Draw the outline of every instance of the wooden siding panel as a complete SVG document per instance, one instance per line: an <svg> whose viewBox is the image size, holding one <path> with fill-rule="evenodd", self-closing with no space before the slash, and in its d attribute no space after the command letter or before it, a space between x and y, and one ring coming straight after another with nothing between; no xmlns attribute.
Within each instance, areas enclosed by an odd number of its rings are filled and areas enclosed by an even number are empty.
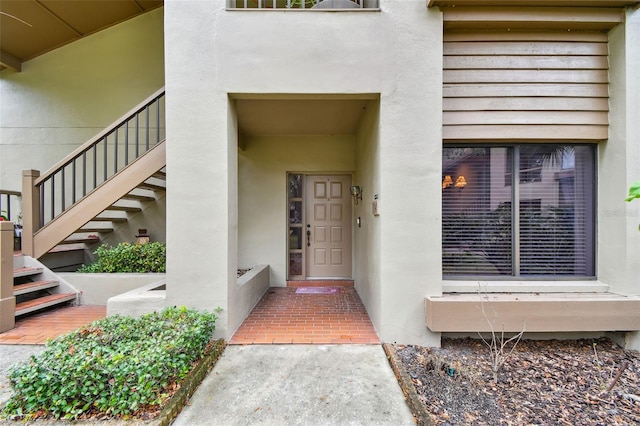
<svg viewBox="0 0 640 426"><path fill-rule="evenodd" d="M562 125L466 125L462 126L443 126L443 139L450 141L475 141L485 143L489 141L565 141L569 142L574 141L594 142L608 139L608 126Z"/></svg>
<svg viewBox="0 0 640 426"><path fill-rule="evenodd" d="M467 33L447 33L443 49L443 137L447 140L568 140L594 141L606 139L608 132L608 45L600 33L573 34L569 37L564 32L526 33Z"/></svg>
<svg viewBox="0 0 640 426"><path fill-rule="evenodd" d="M607 43L577 42L554 42L550 41L542 42L510 42L506 41L494 42L486 42L470 41L468 42L445 42L443 48L443 52L445 56L454 55L468 55L472 56L485 55L537 55L541 56L554 55L583 56L599 56L608 55L608 48Z"/></svg>
<svg viewBox="0 0 640 426"><path fill-rule="evenodd" d="M600 28L609 28L624 21L624 13L622 8L594 8L584 7L580 8L564 7L501 7L497 8L483 7L448 7L443 9L443 19L445 26L450 23L461 25L465 24L469 27L479 23L496 25L500 23L507 23L515 25L521 24L529 26L536 23L548 26L555 24L575 25L576 24L589 25Z"/></svg>
<svg viewBox="0 0 640 426"><path fill-rule="evenodd" d="M608 124L608 113L596 111L497 111L454 111L444 112L443 117L443 123L445 126L450 125L479 125L483 124L488 125L512 125L516 124L529 125L606 125Z"/></svg>
<svg viewBox="0 0 640 426"><path fill-rule="evenodd" d="M491 84L443 84L443 97L489 97L542 96L581 97L608 98L608 84Z"/></svg>
<svg viewBox="0 0 640 426"><path fill-rule="evenodd" d="M473 42L490 41L503 41L507 42L522 41L542 41L565 42L569 41L578 42L593 42L608 43L608 37L606 33L602 32L542 32L538 31L526 32L522 31L518 32L508 32L480 32L476 33L462 32L448 32L443 35L443 42L469 42L471 37Z"/></svg>
<svg viewBox="0 0 640 426"><path fill-rule="evenodd" d="M503 83L608 83L608 72L605 70L510 70L506 72L502 70L459 70L444 70L443 77L443 83L494 83L498 84Z"/></svg>
<svg viewBox="0 0 640 426"><path fill-rule="evenodd" d="M610 106L607 98L589 98L585 99L577 97L544 97L540 96L538 97L455 97L443 99L443 108L444 112L453 111L561 111L608 111Z"/></svg>
<svg viewBox="0 0 640 426"><path fill-rule="evenodd" d="M561 70L565 69L582 70L607 70L609 67L607 56L512 56L498 55L500 56L446 56L443 58L444 62L444 69L539 69Z"/></svg>

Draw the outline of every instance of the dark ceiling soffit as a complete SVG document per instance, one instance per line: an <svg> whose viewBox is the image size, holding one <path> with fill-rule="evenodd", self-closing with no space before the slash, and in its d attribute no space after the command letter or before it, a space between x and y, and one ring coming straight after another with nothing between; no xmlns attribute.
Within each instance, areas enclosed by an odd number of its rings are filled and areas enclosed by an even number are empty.
<svg viewBox="0 0 640 426"><path fill-rule="evenodd" d="M18 72L22 72L21 71L22 62L17 58L4 51L0 50L0 66L8 68Z"/></svg>
<svg viewBox="0 0 640 426"><path fill-rule="evenodd" d="M76 37L70 38L56 45L48 46L38 53L27 58L19 58L7 52L3 49L0 49L0 71L5 68L11 69L17 72L21 72L22 68L22 63L43 54L78 40L82 38L96 33L133 18L156 9L163 6L164 2L160 0L157 5L149 4L146 8L140 4L139 0L131 0L130 2L138 11L138 13L134 13L116 21L110 22L106 25L83 33L78 30L39 1L34 1L37 6L53 19L76 35ZM2 15L25 22L9 14L0 11ZM148 1L145 3L154 3Z"/></svg>

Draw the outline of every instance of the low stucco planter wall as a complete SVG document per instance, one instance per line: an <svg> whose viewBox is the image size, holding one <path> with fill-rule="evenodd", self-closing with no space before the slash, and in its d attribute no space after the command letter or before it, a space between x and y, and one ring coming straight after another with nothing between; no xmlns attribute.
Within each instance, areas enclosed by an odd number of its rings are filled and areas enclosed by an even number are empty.
<svg viewBox="0 0 640 426"><path fill-rule="evenodd" d="M270 286L270 278L269 265L257 265L239 278L230 296L229 302L229 323L228 330L233 334L267 291Z"/></svg>
<svg viewBox="0 0 640 426"><path fill-rule="evenodd" d="M80 291L79 303L82 305L106 305L109 298L122 294L152 283L164 280L166 274L162 273L86 273L55 273L59 276Z"/></svg>
<svg viewBox="0 0 640 426"><path fill-rule="evenodd" d="M163 279L110 298L107 302L107 316L119 315L126 315L134 317L138 317L144 314L163 309L166 305L166 298L165 279Z"/></svg>

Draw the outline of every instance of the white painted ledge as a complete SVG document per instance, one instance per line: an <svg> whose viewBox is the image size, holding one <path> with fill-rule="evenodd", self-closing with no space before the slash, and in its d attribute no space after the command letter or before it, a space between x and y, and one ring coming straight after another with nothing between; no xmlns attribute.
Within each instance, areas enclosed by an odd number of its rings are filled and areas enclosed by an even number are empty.
<svg viewBox="0 0 640 426"><path fill-rule="evenodd" d="M447 293L549 293L605 293L611 290L608 284L596 280L556 281L483 281L478 280L472 281L443 281L442 292Z"/></svg>

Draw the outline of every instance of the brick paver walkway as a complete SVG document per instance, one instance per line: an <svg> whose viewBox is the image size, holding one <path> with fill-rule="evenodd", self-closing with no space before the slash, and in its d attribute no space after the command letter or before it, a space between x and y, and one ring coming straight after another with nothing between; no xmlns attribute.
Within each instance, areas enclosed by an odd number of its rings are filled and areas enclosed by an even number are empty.
<svg viewBox="0 0 640 426"><path fill-rule="evenodd" d="M85 305L83 306L70 306L36 313L17 319L15 328L4 333L0 333L0 344L44 344L48 338L53 338L77 329L96 320L101 319L106 317L106 306Z"/></svg>
<svg viewBox="0 0 640 426"><path fill-rule="evenodd" d="M379 338L354 287L348 286L338 286L333 294L296 294L297 287L274 287L270 288L230 340L229 344L380 344ZM294 284L302 287L303 282Z"/></svg>

